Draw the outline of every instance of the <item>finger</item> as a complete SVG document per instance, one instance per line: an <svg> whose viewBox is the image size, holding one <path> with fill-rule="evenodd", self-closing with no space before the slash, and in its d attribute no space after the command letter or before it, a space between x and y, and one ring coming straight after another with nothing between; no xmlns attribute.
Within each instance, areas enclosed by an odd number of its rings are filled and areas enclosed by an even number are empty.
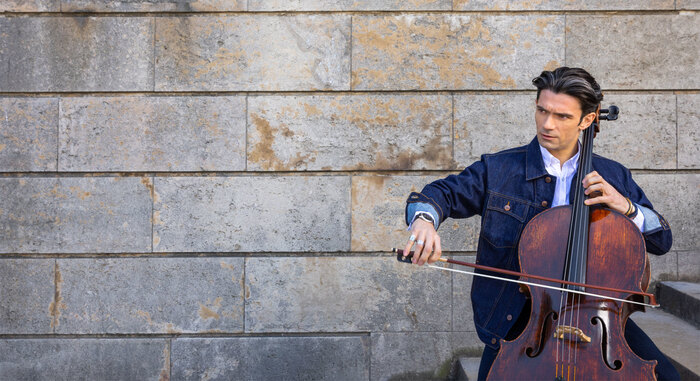
<svg viewBox="0 0 700 381"><path fill-rule="evenodd" d="M596 171L592 171L584 177L582 184L585 188L593 184L601 182L603 179Z"/></svg>
<svg viewBox="0 0 700 381"><path fill-rule="evenodd" d="M434 241L432 234L427 234L429 235L426 235L425 245L423 251L423 252L419 261L419 265L422 265L426 263L432 254Z"/></svg>
<svg viewBox="0 0 700 381"><path fill-rule="evenodd" d="M604 191L605 187L604 184L600 183L596 183L589 186L585 188L584 194L588 195L592 193L597 191L602 193L606 193Z"/></svg>
<svg viewBox="0 0 700 381"><path fill-rule="evenodd" d="M404 248L403 257L408 256L412 247L414 243L414 241L409 240Z"/></svg>
<svg viewBox="0 0 700 381"><path fill-rule="evenodd" d="M434 241L434 250L432 256L429 258L428 263L432 264L439 260L439 257L440 259L442 253L440 237L436 233Z"/></svg>
<svg viewBox="0 0 700 381"><path fill-rule="evenodd" d="M417 232L417 238L415 242L415 251L412 260L414 264L417 263L420 265L419 260L422 254L425 244L426 233L424 230L420 230L422 231Z"/></svg>

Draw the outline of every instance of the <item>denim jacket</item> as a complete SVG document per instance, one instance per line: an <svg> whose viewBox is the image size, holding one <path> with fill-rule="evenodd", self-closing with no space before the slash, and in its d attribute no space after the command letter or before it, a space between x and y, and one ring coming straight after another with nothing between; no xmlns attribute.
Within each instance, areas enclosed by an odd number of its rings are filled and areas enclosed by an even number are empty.
<svg viewBox="0 0 700 381"><path fill-rule="evenodd" d="M426 185L420 193L412 192L407 201L406 214L407 224L417 211L428 211L437 217L436 226L448 218L466 218L477 214L483 216L478 244L476 262L483 265L519 271L517 248L521 232L528 221L551 205L557 180L546 171L536 137L530 144L493 154L487 154L457 175L453 175ZM506 335L521 312L527 300L517 284L480 277L474 277L471 295L476 330L481 340L493 349L498 349L500 339ZM654 211L651 203L637 184L633 181L630 171L619 163L594 154L592 164L593 168L622 195L630 198L644 215L643 234L648 252L660 255L666 253L671 247L672 237L669 225L663 217Z"/></svg>

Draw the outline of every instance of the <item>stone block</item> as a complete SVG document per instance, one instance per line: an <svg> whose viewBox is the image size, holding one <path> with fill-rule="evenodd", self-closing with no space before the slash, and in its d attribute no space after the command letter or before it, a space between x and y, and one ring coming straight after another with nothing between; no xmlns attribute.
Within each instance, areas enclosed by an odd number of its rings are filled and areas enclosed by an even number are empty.
<svg viewBox="0 0 700 381"><path fill-rule="evenodd" d="M401 15L365 15L353 17L352 90L408 90L514 89L531 88L531 78L546 68L554 69L564 63L564 16L452 14L405 14Z"/></svg>
<svg viewBox="0 0 700 381"><path fill-rule="evenodd" d="M449 169L452 162L452 141L451 137L452 101L450 95L407 95L378 94L374 95L306 96L265 96L248 98L250 125L248 139L248 170L372 170Z"/></svg>
<svg viewBox="0 0 700 381"><path fill-rule="evenodd" d="M619 162L631 169L676 169L676 100L674 94L628 94L610 93L604 95L603 108L613 104L620 108L620 115L618 120L610 122L606 121L601 122L600 132L594 140L594 152Z"/></svg>
<svg viewBox="0 0 700 381"><path fill-rule="evenodd" d="M246 259L246 332L331 332L384 331L449 331L451 323L449 314L443 313L450 310L450 274L437 270L399 262L391 254L378 257L292 257L276 258L266 257Z"/></svg>
<svg viewBox="0 0 700 381"><path fill-rule="evenodd" d="M53 324L54 286L54 259L13 259L5 258L0 260L0 295L2 295L2 307L0 311L0 334L45 334L52 333Z"/></svg>
<svg viewBox="0 0 700 381"><path fill-rule="evenodd" d="M110 334L163 333L237 333L243 331L243 258L118 258L114 259L59 259L57 265L60 282L57 286L57 294L61 302L56 324L56 332L68 334Z"/></svg>
<svg viewBox="0 0 700 381"><path fill-rule="evenodd" d="M54 98L0 98L0 109L4 115L0 115L0 171L6 172L23 171L55 171L57 167L57 154L58 100Z"/></svg>
<svg viewBox="0 0 700 381"><path fill-rule="evenodd" d="M672 251L661 256L650 254L647 255L650 263L651 281L653 283L661 281L672 281L678 279L678 257L677 252Z"/></svg>
<svg viewBox="0 0 700 381"><path fill-rule="evenodd" d="M155 88L159 91L197 90L210 91L348 90L350 78L350 16L341 14L327 15L254 15L185 17L156 19L156 47Z"/></svg>
<svg viewBox="0 0 700 381"><path fill-rule="evenodd" d="M258 176L254 177L173 177L156 179L155 192L153 240L154 252L178 251L193 252L252 251L257 252L284 251L347 251L350 247L350 178L346 176L315 176L311 177L291 176Z"/></svg>
<svg viewBox="0 0 700 381"><path fill-rule="evenodd" d="M153 91L153 45L154 23L153 18L137 17L0 17L0 48L0 81L0 91L7 92L113 91Z"/></svg>
<svg viewBox="0 0 700 381"><path fill-rule="evenodd" d="M451 368L458 355L472 352L477 353L482 346L478 340L475 333L425 332L412 332L408 333L371 333L372 345L371 380L420 380L447 379Z"/></svg>
<svg viewBox="0 0 700 381"><path fill-rule="evenodd" d="M699 15L695 13L682 13L677 15L667 14L611 15L600 16L582 15L567 15L567 66L588 68L601 86L605 89L697 89L700 85L700 61L697 53L700 49L700 24ZM615 54L610 54L610 44L614 44Z"/></svg>
<svg viewBox="0 0 700 381"><path fill-rule="evenodd" d="M224 338L179 338L172 341L172 375L174 380L311 380L369 380L369 359L370 353L369 338L365 336L334 336L332 337L246 337Z"/></svg>
<svg viewBox="0 0 700 381"><path fill-rule="evenodd" d="M700 174L686 173L657 173L655 174L634 174L634 180L638 183L654 206L654 209L664 216L671 228L673 236L673 245L672 249L677 251L696 250L700 247L700 227L694 205L700 205Z"/></svg>
<svg viewBox="0 0 700 381"><path fill-rule="evenodd" d="M540 0L538 1L526 0L454 0L454 10L465 11L482 11L486 10L493 11L524 11L563 10L571 10L575 11L584 10L674 10L674 0L594 0L582 1L560 0Z"/></svg>
<svg viewBox="0 0 700 381"><path fill-rule="evenodd" d="M170 97L125 96L121 97L71 97L61 99L59 162L59 171L204 171L245 171L245 157L246 111L245 98L236 96L198 97Z"/></svg>
<svg viewBox="0 0 700 381"><path fill-rule="evenodd" d="M387 251L394 247L403 248L407 242L409 235L404 218L406 201L410 192L419 191L427 184L445 176L354 176L352 180L352 251ZM475 216L468 219L448 219L443 222L438 230L441 240L441 244L444 251L475 251L477 246L480 226L480 216Z"/></svg>
<svg viewBox="0 0 700 381"><path fill-rule="evenodd" d="M700 283L700 250L695 249L690 251L681 251L677 252L678 260L678 280L684 281Z"/></svg>
<svg viewBox="0 0 700 381"><path fill-rule="evenodd" d="M246 0L140 0L101 0L97 1L93 0L62 0L61 9L64 12L187 12L210 11L246 11Z"/></svg>
<svg viewBox="0 0 700 381"><path fill-rule="evenodd" d="M142 252L151 250L151 241L152 183L151 178L131 177L71 177L67 178L3 178L0 181L0 215L0 253L81 253Z"/></svg>
<svg viewBox="0 0 700 381"><path fill-rule="evenodd" d="M0 3L0 12L59 12L61 6L60 1L52 0L5 0Z"/></svg>
<svg viewBox="0 0 700 381"><path fill-rule="evenodd" d="M700 0L676 0L676 9L683 10L700 10Z"/></svg>
<svg viewBox="0 0 700 381"><path fill-rule="evenodd" d="M89 338L73 339L0 339L0 372L4 379L20 381L53 380L170 380L170 351L167 339L93 339Z"/></svg>
<svg viewBox="0 0 700 381"><path fill-rule="evenodd" d="M423 10L452 10L452 0L414 0L410 1L396 0L303 0L288 1L290 0L248 0L248 6L250 11L378 11Z"/></svg>
<svg viewBox="0 0 700 381"><path fill-rule="evenodd" d="M468 332L475 332L476 330L474 325L472 304L471 303L471 289L474 276L460 273L452 273L452 297L453 301L452 310L453 331ZM475 263L476 259L475 255L463 256L454 257L453 259L465 262ZM445 265L451 267L456 270L472 272L475 270L471 268L455 265Z"/></svg>
<svg viewBox="0 0 700 381"><path fill-rule="evenodd" d="M677 94L678 102L678 168L689 169L700 169L700 94Z"/></svg>

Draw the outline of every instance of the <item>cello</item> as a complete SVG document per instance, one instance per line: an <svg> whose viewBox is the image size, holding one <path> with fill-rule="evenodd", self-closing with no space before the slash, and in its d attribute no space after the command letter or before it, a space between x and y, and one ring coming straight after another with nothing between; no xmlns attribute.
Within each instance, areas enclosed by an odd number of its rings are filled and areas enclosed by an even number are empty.
<svg viewBox="0 0 700 381"><path fill-rule="evenodd" d="M518 254L521 273L509 272L522 278L530 278L530 282L518 281L530 296L531 308L528 324L520 335L512 341L501 340L500 350L487 377L491 380L512 379L516 378L561 380L592 379L628 379L632 380L655 379L654 370L657 361L645 361L631 351L624 338L625 325L630 313L643 309L643 297L648 296L653 307L656 303L652 295L646 293L649 283L649 266L642 234L632 221L620 213L598 206L584 205L585 194L581 184L583 177L592 171L592 145L600 120L613 120L617 118L618 109L612 105L609 110L598 110L595 122L583 132L582 151L580 157L572 204L549 209L535 216L523 230L518 247Z"/></svg>

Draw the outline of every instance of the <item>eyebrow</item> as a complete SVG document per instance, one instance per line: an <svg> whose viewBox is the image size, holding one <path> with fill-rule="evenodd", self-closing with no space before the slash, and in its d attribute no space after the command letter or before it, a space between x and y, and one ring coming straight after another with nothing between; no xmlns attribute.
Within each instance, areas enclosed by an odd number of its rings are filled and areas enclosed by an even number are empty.
<svg viewBox="0 0 700 381"><path fill-rule="evenodd" d="M565 113L552 113L555 115L559 117L566 117L573 118L573 115ZM552 112L541 106L538 105L536 106L537 110L547 111L548 112Z"/></svg>

